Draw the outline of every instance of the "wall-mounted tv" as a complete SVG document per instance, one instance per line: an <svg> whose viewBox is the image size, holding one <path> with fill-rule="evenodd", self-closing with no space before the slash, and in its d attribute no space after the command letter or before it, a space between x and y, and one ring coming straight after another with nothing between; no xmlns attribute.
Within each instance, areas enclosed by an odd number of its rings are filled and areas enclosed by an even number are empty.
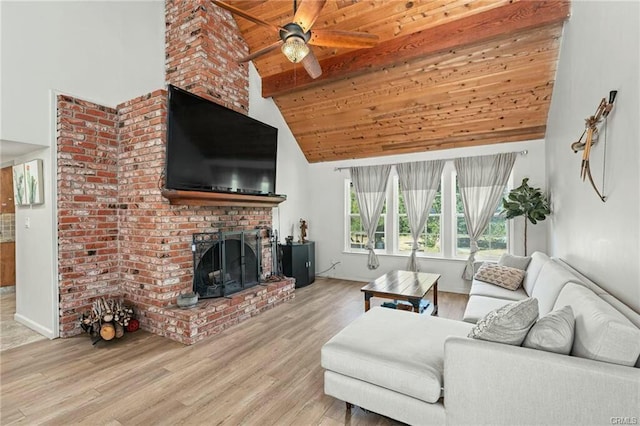
<svg viewBox="0 0 640 426"><path fill-rule="evenodd" d="M231 192L261 195L275 195L277 144L277 129L268 125L174 86L169 84L168 93L167 140L166 161L166 185L167 189L219 192Z"/></svg>

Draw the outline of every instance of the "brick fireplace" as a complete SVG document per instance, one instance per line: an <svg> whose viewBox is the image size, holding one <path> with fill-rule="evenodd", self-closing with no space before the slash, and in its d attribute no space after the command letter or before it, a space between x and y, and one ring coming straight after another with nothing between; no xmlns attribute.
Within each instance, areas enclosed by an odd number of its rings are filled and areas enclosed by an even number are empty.
<svg viewBox="0 0 640 426"><path fill-rule="evenodd" d="M58 195L60 318L60 335L64 337L80 333L78 317L98 297L121 296L135 307L143 329L189 345L294 297L292 279L264 283L221 298L201 301L195 309L183 310L175 306L178 294L191 291L193 283L193 257L191 249L193 234L262 229L260 233L262 278L271 273L271 251L266 229L272 224L271 207L216 207L171 205L161 194L165 161L166 90L160 89L110 108L67 96L58 96ZM248 75L246 66L235 62L235 57L248 52L231 16L207 1L168 1L166 5L166 81L243 113L248 110Z"/></svg>

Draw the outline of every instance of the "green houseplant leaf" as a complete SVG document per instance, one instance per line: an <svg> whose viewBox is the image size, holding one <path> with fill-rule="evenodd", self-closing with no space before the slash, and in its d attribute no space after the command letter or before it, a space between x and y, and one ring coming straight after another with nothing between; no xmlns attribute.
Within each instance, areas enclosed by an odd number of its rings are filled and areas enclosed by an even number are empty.
<svg viewBox="0 0 640 426"><path fill-rule="evenodd" d="M528 185L529 178L523 178L522 182L520 186L511 190L507 196L502 201L503 213L506 219L513 219L520 216L525 216L524 239L525 256L527 254L527 221L535 224L546 219L546 216L550 214L548 199L539 188L535 188Z"/></svg>

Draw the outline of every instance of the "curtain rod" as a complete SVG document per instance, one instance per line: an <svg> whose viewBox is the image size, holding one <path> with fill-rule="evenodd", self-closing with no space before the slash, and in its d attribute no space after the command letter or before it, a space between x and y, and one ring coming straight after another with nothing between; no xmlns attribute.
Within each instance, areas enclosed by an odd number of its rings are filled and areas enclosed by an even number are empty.
<svg viewBox="0 0 640 426"><path fill-rule="evenodd" d="M347 170L351 168L352 167L336 167L335 166L334 171L338 171ZM524 150L516 152L518 154L524 156L528 154L528 150ZM449 160L453 160L456 158L447 158L449 159L445 159L445 161ZM402 164L400 163L392 163L391 165Z"/></svg>

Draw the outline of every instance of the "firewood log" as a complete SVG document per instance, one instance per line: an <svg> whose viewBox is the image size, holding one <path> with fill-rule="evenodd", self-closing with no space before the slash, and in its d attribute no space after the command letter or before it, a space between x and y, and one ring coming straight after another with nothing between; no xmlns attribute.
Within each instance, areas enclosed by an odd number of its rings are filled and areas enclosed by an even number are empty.
<svg viewBox="0 0 640 426"><path fill-rule="evenodd" d="M115 337L117 338L121 338L124 334L124 327L120 324L116 322L114 323L115 331Z"/></svg>
<svg viewBox="0 0 640 426"><path fill-rule="evenodd" d="M100 329L100 336L105 340L111 340L115 337L116 331L114 325L111 323L103 323Z"/></svg>

